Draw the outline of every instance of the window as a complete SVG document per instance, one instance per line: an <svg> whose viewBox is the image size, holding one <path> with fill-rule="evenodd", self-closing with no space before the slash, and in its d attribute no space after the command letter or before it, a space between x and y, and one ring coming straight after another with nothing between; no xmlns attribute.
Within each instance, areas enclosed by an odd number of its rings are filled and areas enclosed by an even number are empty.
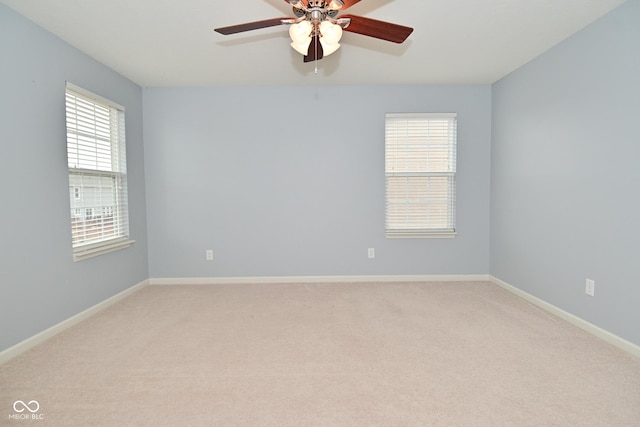
<svg viewBox="0 0 640 427"><path fill-rule="evenodd" d="M455 237L455 189L457 122L455 113L435 114L417 114L386 114L385 123L385 164L386 186L386 237Z"/></svg>
<svg viewBox="0 0 640 427"><path fill-rule="evenodd" d="M127 193L124 108L67 82L66 94L67 159L69 175L71 226L73 253L76 261L129 246L132 242L129 237Z"/></svg>

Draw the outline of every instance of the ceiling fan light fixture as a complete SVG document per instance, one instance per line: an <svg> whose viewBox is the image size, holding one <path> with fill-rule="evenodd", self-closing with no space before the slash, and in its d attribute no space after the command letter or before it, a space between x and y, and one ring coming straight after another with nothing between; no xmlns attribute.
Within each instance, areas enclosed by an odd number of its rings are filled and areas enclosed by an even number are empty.
<svg viewBox="0 0 640 427"><path fill-rule="evenodd" d="M289 29L289 34L293 42L301 42L311 38L311 33L313 28L312 24L308 21L302 21L291 25Z"/></svg>
<svg viewBox="0 0 640 427"><path fill-rule="evenodd" d="M319 27L320 33L322 34L322 38L326 43L333 44L337 44L340 40L342 36L343 31L341 25L334 24L328 21L323 21Z"/></svg>
<svg viewBox="0 0 640 427"><path fill-rule="evenodd" d="M328 21L323 21L320 25L320 32L322 36L320 40L323 50L324 56L327 56L335 52L340 46L339 42L341 38L342 34L342 28L340 25L334 24Z"/></svg>
<svg viewBox="0 0 640 427"><path fill-rule="evenodd" d="M311 33L313 28L312 24L308 21L303 21L291 25L289 29L289 34L292 40L291 47L298 52L303 55L307 55L308 50L311 39Z"/></svg>

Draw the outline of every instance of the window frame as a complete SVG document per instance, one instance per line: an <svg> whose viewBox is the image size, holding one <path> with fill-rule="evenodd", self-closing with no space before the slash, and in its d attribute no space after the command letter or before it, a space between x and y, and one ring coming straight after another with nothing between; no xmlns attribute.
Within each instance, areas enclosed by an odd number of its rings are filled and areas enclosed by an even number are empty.
<svg viewBox="0 0 640 427"><path fill-rule="evenodd" d="M385 234L386 238L456 238L456 195L457 113L386 113L385 118ZM416 133L410 134L409 124L407 124L407 134L404 141L394 133L398 128L391 122L400 123L404 121L423 121L424 128L429 129L429 121L449 121L443 142L438 137L438 144L433 144L427 136ZM429 157L435 146L439 146L440 163L436 162L440 167L429 166ZM403 188L406 194L402 196L390 197L391 187ZM437 190L431 191L428 187L432 184L438 184L443 188L442 182L446 182L446 190ZM440 210L447 209L445 214L430 214L431 206L439 206ZM425 140L411 147L409 139L421 137ZM401 160L414 165L397 168L393 167ZM446 147L447 157L442 158L442 147ZM422 149L421 155L416 155L415 147ZM444 223L445 227L435 227L435 223ZM399 219L404 215L408 218L403 221ZM404 211L403 215L398 214Z"/></svg>
<svg viewBox="0 0 640 427"><path fill-rule="evenodd" d="M135 241L129 238L129 218L127 180L125 120L125 110L123 106L66 81L65 90L65 105L67 164L70 190L69 195L71 236L73 259L79 261L131 246ZM78 109L69 105L74 96L97 109L108 110L109 119L106 123L110 130L108 139L99 137L97 120L87 119L88 128L95 127L95 133L80 131L78 124L70 126L79 113ZM100 184L96 203L91 204L83 199L90 196L89 191L90 187L85 187L84 180L112 180L111 189L104 192ZM80 160L80 152L86 148L95 151L95 167ZM102 148L99 144L104 144L107 139L108 155L97 154ZM115 214L105 221L104 212L113 210L115 206ZM87 238L87 230L90 226L94 235ZM111 204L102 198L109 197ZM93 225L88 225L86 221L92 221ZM77 235L83 235L84 239L79 239ZM90 210L91 218L86 217ZM104 163L108 157L108 166Z"/></svg>

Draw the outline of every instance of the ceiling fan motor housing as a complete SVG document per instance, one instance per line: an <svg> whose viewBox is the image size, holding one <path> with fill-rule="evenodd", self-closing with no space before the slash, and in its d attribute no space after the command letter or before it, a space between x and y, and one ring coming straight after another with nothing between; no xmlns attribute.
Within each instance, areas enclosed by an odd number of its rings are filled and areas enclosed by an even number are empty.
<svg viewBox="0 0 640 427"><path fill-rule="evenodd" d="M313 22L319 22L324 21L327 17L334 18L338 14L339 10L337 9L329 9L326 0L309 0L306 8L301 7L296 4L292 7L294 15L298 18L304 18Z"/></svg>

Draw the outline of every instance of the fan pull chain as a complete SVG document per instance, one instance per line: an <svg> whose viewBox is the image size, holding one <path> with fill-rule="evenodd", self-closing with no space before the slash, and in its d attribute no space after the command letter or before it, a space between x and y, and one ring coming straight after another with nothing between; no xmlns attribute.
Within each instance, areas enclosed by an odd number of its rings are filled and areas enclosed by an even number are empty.
<svg viewBox="0 0 640 427"><path fill-rule="evenodd" d="M315 43L315 69L314 73L317 74L318 72L318 66L317 68L318 60L318 42L319 36L315 36L317 37L314 37Z"/></svg>

